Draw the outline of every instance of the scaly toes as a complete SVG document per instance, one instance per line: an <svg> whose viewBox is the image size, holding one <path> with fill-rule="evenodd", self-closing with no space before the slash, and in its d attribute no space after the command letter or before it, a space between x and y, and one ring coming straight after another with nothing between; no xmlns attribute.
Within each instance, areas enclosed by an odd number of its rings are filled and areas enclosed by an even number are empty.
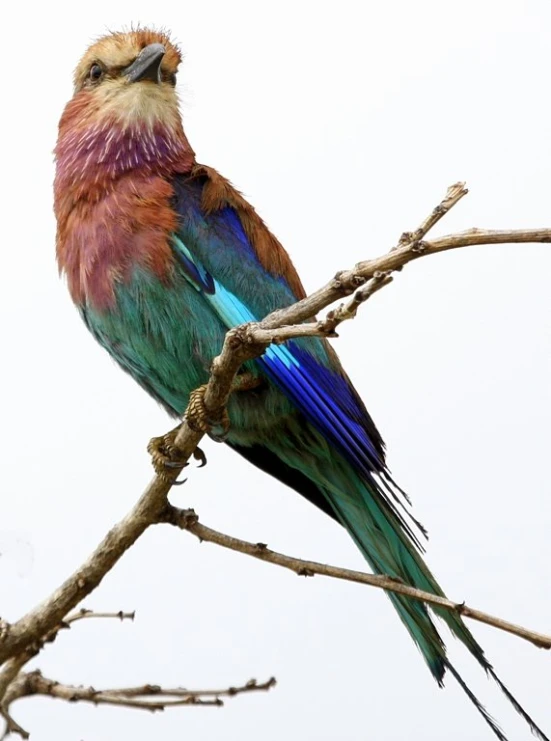
<svg viewBox="0 0 551 741"><path fill-rule="evenodd" d="M180 450L174 443L179 427L162 436L152 438L147 447L152 459L152 464L157 474L164 478L173 480L169 473L176 469L180 469L188 465L188 461L185 460ZM193 456L195 460L199 461L199 467L205 467L207 460L205 453L198 447L193 451ZM171 482L179 485L185 483L185 479L178 481Z"/></svg>
<svg viewBox="0 0 551 741"><path fill-rule="evenodd" d="M207 386L205 384L191 392L188 406L185 417L190 427L197 432L207 433L210 429L210 425L208 419L208 414L204 402L204 396Z"/></svg>
<svg viewBox="0 0 551 741"><path fill-rule="evenodd" d="M213 419L206 408L204 401L204 396L208 385L204 384L190 394L189 404L186 413L186 419L188 423L193 430L207 434L214 440L218 442L224 441L229 430L230 422L226 409L223 410L221 419Z"/></svg>
<svg viewBox="0 0 551 741"><path fill-rule="evenodd" d="M178 427L163 436L151 438L147 448L151 456L153 466L157 474L164 478L169 478L169 470L179 469L188 464L183 458L179 449L175 446L174 441L179 428Z"/></svg>

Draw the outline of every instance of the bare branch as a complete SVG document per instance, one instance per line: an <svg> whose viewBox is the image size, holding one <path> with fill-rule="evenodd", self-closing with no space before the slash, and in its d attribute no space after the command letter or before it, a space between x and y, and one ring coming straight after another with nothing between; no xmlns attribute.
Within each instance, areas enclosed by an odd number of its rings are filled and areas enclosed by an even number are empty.
<svg viewBox="0 0 551 741"><path fill-rule="evenodd" d="M463 602L455 602L446 598L409 586L398 579L390 576L365 573L292 557L270 550L264 543L253 543L236 538L212 529L200 523L197 515L193 509L184 510L168 505L163 515L163 521L192 533L202 541L214 543L218 545L291 570L302 576L313 576L317 574L343 580L364 584L409 597L443 609L455 612L463 616L494 627L517 636L532 643L539 648L551 649L551 636L535 632L470 607Z"/></svg>
<svg viewBox="0 0 551 741"><path fill-rule="evenodd" d="M92 554L68 579L43 602L14 624L6 627L0 640L0 664L24 651L30 644L56 629L70 610L95 589L123 554L155 520L162 509L171 486L171 479L157 476L126 517L111 529ZM197 443L202 434L197 434Z"/></svg>
<svg viewBox="0 0 551 741"><path fill-rule="evenodd" d="M115 618L121 621L127 619L134 620L135 616L135 612L95 612L89 609L83 608L70 615L62 621L43 637L38 638L21 653L7 660L0 674L0 706L9 686L18 675L23 667L33 658L38 654L45 644L53 642L57 636L60 630L70 628L72 624L83 619L96 618Z"/></svg>
<svg viewBox="0 0 551 741"><path fill-rule="evenodd" d="M121 621L128 620L134 621L135 617L135 611L129 612L125 612L121 610L117 612L97 612L87 608L83 608L64 619L63 624L68 627L75 622L85 619L117 619Z"/></svg>
<svg viewBox="0 0 551 741"><path fill-rule="evenodd" d="M171 708L185 706L223 706L223 697L231 698L241 694L262 691L267 691L277 684L273 676L265 682L259 684L254 678L242 685L218 689L196 690L181 688L164 688L158 685L148 684L136 687L102 689L98 690L91 686L86 687L64 684L42 676L40 670L20 675L14 688L9 697L10 703L22 697L41 695L72 702L83 702L98 705L112 705L152 711L161 711Z"/></svg>
<svg viewBox="0 0 551 741"><path fill-rule="evenodd" d="M484 230L475 228L463 232L444 236L431 241L413 242L398 246L386 254L374 259L360 262L351 270L340 272L325 286L304 299L286 308L273 312L258 325L263 329L274 329L306 321L337 300L352 293L377 273L390 273L399 271L407 264L422 257L468 246L519 243L551 243L551 229L515 230Z"/></svg>
<svg viewBox="0 0 551 741"><path fill-rule="evenodd" d="M97 691L93 686L86 687L63 684L55 680L44 677L39 670L26 673L20 673L10 685L4 702L0 707L0 717L4 719L6 728L0 737L1 741L11 734L17 734L24 739L29 739L29 733L14 720L8 709L14 701L27 697L41 695L72 702L83 702L95 705L109 705L155 712L177 707L190 706L212 706L219 707L224 705L223 698L232 698L241 694L271 690L276 684L276 679L272 677L264 683L258 683L254 678L242 685L218 689L194 690L183 688L164 688L158 685L148 684L136 687L102 689Z"/></svg>
<svg viewBox="0 0 551 741"><path fill-rule="evenodd" d="M19 656L10 658L6 663L0 675L0 717L4 719L5 723L5 728L3 732L0 736L0 741L2 741L10 734L16 734L25 739L29 738L29 733L24 729L14 720L9 711L10 702L6 700L6 694L13 683L19 675L22 668L36 652L29 652L28 650Z"/></svg>
<svg viewBox="0 0 551 741"><path fill-rule="evenodd" d="M69 616L42 638L35 641L22 652L6 661L0 674L0 715L5 721L5 731L0 737L0 741L11 733L19 735L23 738L28 738L29 734L13 719L9 712L9 705L14 699L12 691L14 687L22 687L21 678L29 676L21 671L26 664L39 653L46 643L50 643L55 640L60 630L70 628L72 624L83 619L96 618L115 618L122 621L126 619L134 620L136 612L95 612L89 609L82 608Z"/></svg>
<svg viewBox="0 0 551 741"><path fill-rule="evenodd" d="M446 195L439 205L434 208L432 212L422 223L415 232L405 232L400 239L396 249L410 244L414 244L422 240L426 235L450 209L454 207L462 198L468 194L468 190L465 186L465 182L458 182L448 187Z"/></svg>
<svg viewBox="0 0 551 741"><path fill-rule="evenodd" d="M269 343L313 333L332 334L339 323L355 314L358 306L391 280L391 274L419 257L471 245L551 241L551 229L508 231L471 230L458 234L445 236L430 242L423 241L425 234L467 193L462 183L451 187L443 200L414 232L403 235L396 247L381 257L359 263L350 270L341 272L325 286L292 306L274 312L259 323L240 326L228 332L220 355L213 361L210 378L204 396L204 404L212 420L222 420L228 398L234 387L236 373L245 361L261 355ZM204 433L184 420L175 439L175 446L180 451L179 462L180 466L155 477L137 503L124 519L113 527L89 558L46 600L12 625L0 622L0 664L19 654L58 626L67 614L98 586L105 575L151 524L159 520L165 506L167 495L181 469L194 452ZM320 323L311 321L313 317L339 299L353 294L367 285L364 291L360 290L348 303L331 313ZM271 334L265 334L266 330L277 330Z"/></svg>

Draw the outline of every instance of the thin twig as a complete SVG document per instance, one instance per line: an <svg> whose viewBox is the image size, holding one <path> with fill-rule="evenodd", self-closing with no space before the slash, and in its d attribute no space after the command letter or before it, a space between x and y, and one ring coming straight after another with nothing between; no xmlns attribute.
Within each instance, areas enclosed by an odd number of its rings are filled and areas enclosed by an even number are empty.
<svg viewBox="0 0 551 741"><path fill-rule="evenodd" d="M236 374L243 362L261 355L267 346L265 331L297 326L287 332L288 337L302 337L305 331L301 325L338 300L351 295L377 275L385 275L385 286L391 274L410 262L423 256L470 245L495 244L518 242L551 242L551 229L504 231L473 230L440 238L430 242L415 239L419 233L422 237L466 193L463 184L452 186L443 200L422 223L409 239L400 241L396 248L378 258L358 263L353 269L341 272L325 286L292 306L274 312L257 324L238 327L228 332L220 355L213 361L210 378L204 397L205 406L211 418L222 417ZM102 579L148 527L159 519L169 491L179 473L177 468L169 473L155 477L137 503L124 519L113 527L89 558L56 590L42 603L13 624L0 623L0 664L17 655L56 627L70 611L98 586ZM194 452L204 433L193 428L184 420L174 442L181 452L182 467ZM349 313L366 298L360 294L349 306Z"/></svg>
<svg viewBox="0 0 551 741"><path fill-rule="evenodd" d="M149 684L136 687L102 689L98 690L92 686L86 687L64 684L43 676L39 670L19 676L16 687L9 698L11 703L23 697L41 695L72 702L84 702L96 705L113 705L152 711L162 711L169 708L185 706L223 706L223 697L230 698L242 694L260 691L268 691L277 684L274 677L260 684L253 678L243 685L217 689L197 690L182 688L164 688L158 685Z"/></svg>
<svg viewBox="0 0 551 741"><path fill-rule="evenodd" d="M393 577L382 575L376 575L305 560L288 556L269 549L266 544L248 542L220 532L201 524L195 511L191 509L182 510L168 504L162 516L162 521L190 532L204 542L210 542L218 545L291 570L302 576L313 576L317 574L343 580L364 584L409 597L426 603L438 608L455 612L463 616L512 634L530 642L540 648L551 649L551 636L532 631L468 606L463 602L455 602L446 598L414 588Z"/></svg>
<svg viewBox="0 0 551 741"><path fill-rule="evenodd" d="M127 612L121 610L117 612L97 612L87 608L83 608L65 618L63 624L68 627L75 622L85 619L117 619L121 621L127 620L134 621L135 617L135 611Z"/></svg>
<svg viewBox="0 0 551 741"><path fill-rule="evenodd" d="M40 640L36 640L21 653L8 659L0 672L0 716L5 720L5 729L0 737L1 741L10 733L17 734L25 739L29 737L29 733L14 720L9 711L9 706L13 699L7 700L6 696L14 686L22 686L21 677L32 676L21 671L26 664L39 653L46 643L50 643L54 641L61 629L70 628L72 624L83 619L96 618L115 618L122 621L126 619L134 620L136 612L95 612L89 609L83 608L70 615L56 626Z"/></svg>
<svg viewBox="0 0 551 741"><path fill-rule="evenodd" d="M60 630L70 628L72 624L83 619L98 618L115 618L121 621L127 619L134 620L135 616L135 611L131 612L117 611L119 612L95 612L92 610L83 608L69 615L44 636L38 639L31 644L22 652L12 657L6 661L0 673L0 706L9 686L18 675L26 664L39 653L46 643L50 643L54 641Z"/></svg>
<svg viewBox="0 0 551 741"><path fill-rule="evenodd" d="M398 246L382 256L357 263L352 269L340 272L322 288L314 292L304 299L284 309L276 310L266 317L259 325L262 329L276 329L281 326L287 326L307 321L334 302L352 293L377 273L386 273L399 271L407 264L422 257L468 246L519 243L551 243L551 229L511 230L485 230L473 228L460 233L448 235L429 241L424 241Z"/></svg>
<svg viewBox="0 0 551 741"><path fill-rule="evenodd" d="M172 484L169 477L163 478L157 476L126 517L112 528L87 560L56 590L42 603L14 624L7 627L0 642L0 665L10 657L20 654L31 644L59 626L67 613L92 592L125 552L155 520L164 505L169 490ZM196 432L197 440L193 446L193 450L202 435Z"/></svg>
<svg viewBox="0 0 551 741"><path fill-rule="evenodd" d="M399 249L420 242L426 235L462 198L468 194L468 190L465 186L465 182L458 182L449 186L446 195L441 202L433 210L429 215L414 232L407 232L403 233L397 245L394 249Z"/></svg>

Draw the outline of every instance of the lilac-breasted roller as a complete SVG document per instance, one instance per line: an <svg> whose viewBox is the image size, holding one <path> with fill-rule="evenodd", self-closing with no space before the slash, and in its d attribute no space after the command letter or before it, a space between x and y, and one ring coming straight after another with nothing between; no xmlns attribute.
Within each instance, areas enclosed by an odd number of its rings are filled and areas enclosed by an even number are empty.
<svg viewBox="0 0 551 741"><path fill-rule="evenodd" d="M57 221L57 258L72 297L89 330L125 371L175 417L183 415L192 391L208 381L210 363L221 348L228 329L293 303L306 294L289 256L252 207L216 170L198 164L183 129L175 88L180 53L165 33L139 29L105 36L89 48L76 69L74 94L62 114L56 151L55 206ZM228 407L231 422L225 442L237 453L298 492L346 528L374 572L389 575L429 593L444 593L422 558L421 529L408 512L407 502L388 471L382 437L327 341L310 338L270 347L262 357L248 364L247 373L255 380L233 394ZM448 660L445 645L433 621L432 612L441 619L501 688L538 737L549 741L499 679L483 651L457 612L442 610L396 594L388 596L440 686L448 669L500 740L506 737Z"/></svg>

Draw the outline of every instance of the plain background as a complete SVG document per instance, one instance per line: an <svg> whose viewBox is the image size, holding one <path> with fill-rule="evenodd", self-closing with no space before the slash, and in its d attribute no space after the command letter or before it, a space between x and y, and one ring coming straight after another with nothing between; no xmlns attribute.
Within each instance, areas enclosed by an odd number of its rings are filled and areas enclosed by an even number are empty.
<svg viewBox="0 0 551 741"><path fill-rule="evenodd" d="M387 251L404 230L415 228L454 181L466 179L472 192L438 228L440 233L472 227L513 228L551 226L551 109L549 101L549 2L530 0L335 2L152 2L123 0L70 6L57 0L44 5L12 4L2 18L2 268L0 272L2 489L0 532L0 615L12 621L51 592L89 553L112 524L127 512L152 475L145 443L172 425L163 412L119 370L87 334L55 269L51 184L57 121L71 90L71 72L91 39L132 22L168 26L182 45L186 58L178 79L186 130L200 161L216 166L244 191L290 251L310 291L356 261ZM276 675L279 685L270 694L238 697L221 709L187 708L158 715L32 699L12 707L35 741L177 740L281 741L486 739L492 736L453 680L440 692L383 594L360 586L317 578L307 580L163 527L148 532L84 605L98 609L137 609L136 623L82 623L44 652L36 665L59 681L107 686L149 682L196 687L223 686ZM418 261L366 306L357 321L343 328L335 347L386 438L393 474L414 498L415 512L431 532L428 561L450 596L535 629L551 632L549 465L551 396L550 247L544 244L471 248ZM346 534L302 499L211 442L207 469L190 471L188 484L175 493L175 503L196 508L205 524L298 556L363 570L364 563ZM506 634L476 624L472 628L503 677L550 734L551 656ZM450 648L455 663L507 729L511 740L531 738L528 730L457 643Z"/></svg>

